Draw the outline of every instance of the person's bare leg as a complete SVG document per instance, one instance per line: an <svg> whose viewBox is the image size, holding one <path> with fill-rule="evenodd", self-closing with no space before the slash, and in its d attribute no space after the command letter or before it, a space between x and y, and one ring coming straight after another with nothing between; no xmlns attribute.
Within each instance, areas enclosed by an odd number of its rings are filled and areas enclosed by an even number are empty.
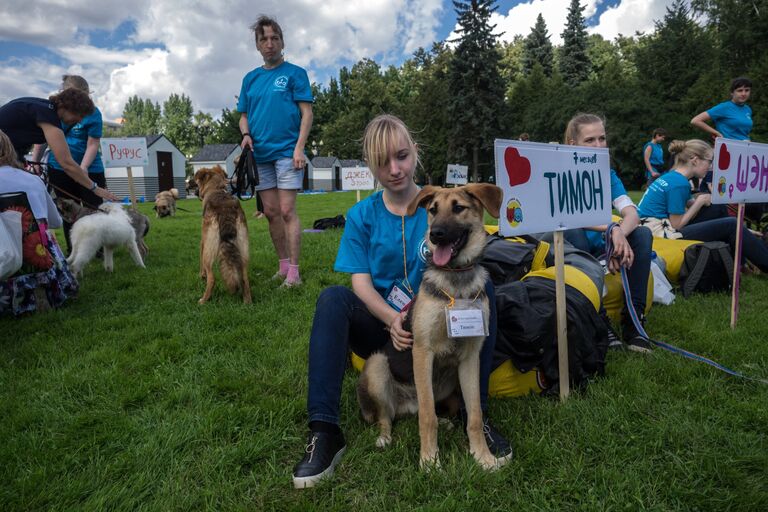
<svg viewBox="0 0 768 512"><path fill-rule="evenodd" d="M285 276L287 273L287 268L283 269L283 261L289 261L289 251L286 242L286 228L285 223L281 214L280 199L277 188L267 189L268 190L258 191L264 206L264 213L268 220L270 236L278 258L281 262L277 275Z"/></svg>
<svg viewBox="0 0 768 512"><path fill-rule="evenodd" d="M289 286L301 283L299 273L299 267L301 236L301 228L299 219L296 210L296 206L297 190L278 190L281 216L285 227L285 242L289 259L289 269L285 284Z"/></svg>

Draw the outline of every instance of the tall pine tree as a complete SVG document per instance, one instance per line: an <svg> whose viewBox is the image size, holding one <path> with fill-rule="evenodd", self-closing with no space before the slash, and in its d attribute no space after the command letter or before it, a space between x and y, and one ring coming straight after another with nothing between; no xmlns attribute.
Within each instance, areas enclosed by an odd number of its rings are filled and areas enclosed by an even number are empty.
<svg viewBox="0 0 768 512"><path fill-rule="evenodd" d="M553 64L554 56L553 49L543 16L540 13L537 18L535 26L531 28L531 33L526 37L523 55L523 69L526 75L530 73L536 63L540 64L546 76L551 76L553 68Z"/></svg>
<svg viewBox="0 0 768 512"><path fill-rule="evenodd" d="M472 176L476 182L479 178L479 168L481 153L485 156L491 156L493 140L500 134L500 121L503 117L504 101L504 85L499 70L500 53L497 48L497 34L492 33L496 26L490 24L491 15L497 8L494 0L477 0L463 1L453 0L457 15L459 39L448 73L450 97L448 108L451 121L451 145L454 155L459 158L472 157ZM487 174L493 172L490 164Z"/></svg>
<svg viewBox="0 0 768 512"><path fill-rule="evenodd" d="M562 34L563 44L559 65L561 74L565 82L572 86L578 85L588 77L590 64L587 52L587 40L586 23L583 14L584 6L580 5L580 0L571 0L565 28Z"/></svg>

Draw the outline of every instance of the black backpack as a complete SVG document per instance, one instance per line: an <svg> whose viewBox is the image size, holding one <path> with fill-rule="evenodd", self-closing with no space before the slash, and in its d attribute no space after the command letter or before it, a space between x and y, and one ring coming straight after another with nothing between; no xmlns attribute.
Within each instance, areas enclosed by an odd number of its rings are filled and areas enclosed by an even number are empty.
<svg viewBox="0 0 768 512"><path fill-rule="evenodd" d="M313 229L319 230L323 230L331 228L345 228L345 219L343 215L338 215L335 217L323 218L315 220L313 224Z"/></svg>
<svg viewBox="0 0 768 512"><path fill-rule="evenodd" d="M695 292L729 291L732 287L734 271L734 263L728 243L713 241L690 246L685 250L683 262L679 274L679 281L684 297L688 297Z"/></svg>

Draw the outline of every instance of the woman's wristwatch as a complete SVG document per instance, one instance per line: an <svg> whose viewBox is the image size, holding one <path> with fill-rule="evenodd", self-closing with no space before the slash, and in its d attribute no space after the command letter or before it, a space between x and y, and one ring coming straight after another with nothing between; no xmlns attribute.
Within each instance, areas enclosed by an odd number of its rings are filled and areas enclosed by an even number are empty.
<svg viewBox="0 0 768 512"><path fill-rule="evenodd" d="M98 188L98 184L94 181L93 180L92 185L89 190L92 192L94 191Z"/></svg>

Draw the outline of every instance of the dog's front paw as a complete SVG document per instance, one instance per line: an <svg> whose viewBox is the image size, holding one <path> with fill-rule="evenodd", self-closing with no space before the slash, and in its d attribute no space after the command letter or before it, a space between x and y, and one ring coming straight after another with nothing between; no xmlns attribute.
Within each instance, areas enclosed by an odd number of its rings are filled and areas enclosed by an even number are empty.
<svg viewBox="0 0 768 512"><path fill-rule="evenodd" d="M420 469L428 473L432 471L439 470L441 466L438 454L436 453L432 456L426 456L422 455L420 459Z"/></svg>
<svg viewBox="0 0 768 512"><path fill-rule="evenodd" d="M512 458L510 457L496 458L490 453L485 456L481 457L474 457L478 463L484 470L489 471L493 471L497 470L506 464Z"/></svg>
<svg viewBox="0 0 768 512"><path fill-rule="evenodd" d="M387 435L380 435L377 439L375 445L376 443L376 447L381 449L385 448L391 444L391 436Z"/></svg>
<svg viewBox="0 0 768 512"><path fill-rule="evenodd" d="M198 300L198 304L202 305L206 303L207 301L208 300L203 297Z"/></svg>

